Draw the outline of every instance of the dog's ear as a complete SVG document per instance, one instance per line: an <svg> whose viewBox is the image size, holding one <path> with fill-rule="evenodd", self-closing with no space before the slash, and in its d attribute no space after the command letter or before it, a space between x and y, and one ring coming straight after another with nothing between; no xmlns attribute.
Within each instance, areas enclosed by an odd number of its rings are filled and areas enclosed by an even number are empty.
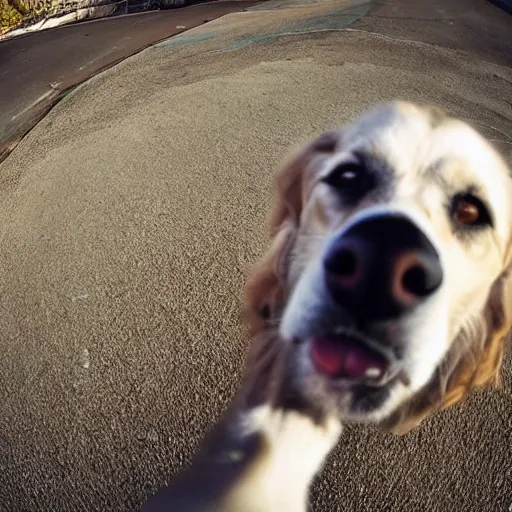
<svg viewBox="0 0 512 512"><path fill-rule="evenodd" d="M500 372L505 351L505 343L510 340L512 328L512 265L496 280L491 290L480 321L480 329L471 329L477 339L472 339L468 333L466 339L470 346L476 347L474 352L465 355L453 373L447 384L446 393L441 404L442 408L447 408L464 399L472 388L488 385L500 385Z"/></svg>
<svg viewBox="0 0 512 512"><path fill-rule="evenodd" d="M327 132L322 135L293 155L278 174L276 186L277 196L274 210L271 218L270 229L272 240L270 247L264 257L252 270L247 280L244 291L245 299L245 317L252 335L256 334L265 328L278 314L285 298L285 285L289 261L293 248L307 190L308 172L314 167L313 162L318 155L333 153L340 139L340 132Z"/></svg>
<svg viewBox="0 0 512 512"><path fill-rule="evenodd" d="M512 330L512 265L509 264L507 269L495 281L490 290L486 304L480 316L461 331L441 365L439 366L431 380L413 399L405 404L390 417L383 422L382 426L398 435L403 435L415 427L434 410L445 409L465 399L471 390L476 387L500 384L500 374L506 343L510 341Z"/></svg>

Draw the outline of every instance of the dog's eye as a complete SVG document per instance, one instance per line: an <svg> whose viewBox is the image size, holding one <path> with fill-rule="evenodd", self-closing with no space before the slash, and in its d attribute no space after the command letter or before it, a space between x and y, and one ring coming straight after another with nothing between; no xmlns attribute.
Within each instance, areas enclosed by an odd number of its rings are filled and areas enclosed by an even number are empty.
<svg viewBox="0 0 512 512"><path fill-rule="evenodd" d="M477 197L471 194L462 194L455 196L452 202L451 212L454 220L460 225L476 227L481 226L492 226L492 220L489 211L483 202Z"/></svg>
<svg viewBox="0 0 512 512"><path fill-rule="evenodd" d="M356 199L360 197L366 192L373 187L373 177L363 166L357 163L341 163L336 166L324 179L323 181L340 192L352 199Z"/></svg>

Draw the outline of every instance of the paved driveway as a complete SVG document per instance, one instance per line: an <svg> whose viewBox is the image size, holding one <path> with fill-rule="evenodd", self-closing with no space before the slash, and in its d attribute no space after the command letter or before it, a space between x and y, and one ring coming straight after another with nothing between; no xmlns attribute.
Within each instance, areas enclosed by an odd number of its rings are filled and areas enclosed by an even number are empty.
<svg viewBox="0 0 512 512"><path fill-rule="evenodd" d="M238 387L247 342L240 323L240 295L246 270L262 253L266 243L265 223L272 200L272 180L276 167L290 146L347 121L372 103L397 98L436 103L473 123L507 152L512 148L512 17L483 1L444 1L394 0L384 3L317 0L273 0L247 12L228 15L148 49L89 81L56 106L0 165L0 312L0 508L4 510L137 511L146 495L165 482L188 461L206 429L217 419ZM468 403L436 416L402 439L365 427L349 427L315 487L311 505L314 511L507 511L512 503L512 367L508 357L502 389L476 393Z"/></svg>

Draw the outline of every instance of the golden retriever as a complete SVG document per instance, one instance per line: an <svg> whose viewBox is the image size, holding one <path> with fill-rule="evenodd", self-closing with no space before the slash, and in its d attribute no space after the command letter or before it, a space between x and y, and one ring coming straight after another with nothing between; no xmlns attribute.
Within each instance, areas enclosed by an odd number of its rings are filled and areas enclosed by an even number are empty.
<svg viewBox="0 0 512 512"><path fill-rule="evenodd" d="M203 446L192 467L173 483L173 487L154 498L146 510L275 512L305 511L310 483L340 435L343 422L369 422L405 434L433 410L456 404L474 387L498 381L506 339L512 327L512 177L503 159L475 130L435 108L398 102L376 107L342 130L325 133L302 149L284 167L277 180L277 202L271 225L272 243L266 255L251 273L246 286L246 311L252 339L244 385L233 406Z"/></svg>

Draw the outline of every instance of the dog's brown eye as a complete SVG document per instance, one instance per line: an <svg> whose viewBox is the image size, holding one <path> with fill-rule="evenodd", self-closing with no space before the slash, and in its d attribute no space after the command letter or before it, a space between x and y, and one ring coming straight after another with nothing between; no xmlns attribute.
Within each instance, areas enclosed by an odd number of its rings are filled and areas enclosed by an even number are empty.
<svg viewBox="0 0 512 512"><path fill-rule="evenodd" d="M460 223L465 224L473 224L477 222L480 216L480 212L477 206L470 202L464 201L460 201L456 207L455 214L456 218Z"/></svg>
<svg viewBox="0 0 512 512"><path fill-rule="evenodd" d="M466 226L477 226L492 225L491 217L488 210L482 201L472 194L464 194L455 197L452 206L452 217L460 224Z"/></svg>

